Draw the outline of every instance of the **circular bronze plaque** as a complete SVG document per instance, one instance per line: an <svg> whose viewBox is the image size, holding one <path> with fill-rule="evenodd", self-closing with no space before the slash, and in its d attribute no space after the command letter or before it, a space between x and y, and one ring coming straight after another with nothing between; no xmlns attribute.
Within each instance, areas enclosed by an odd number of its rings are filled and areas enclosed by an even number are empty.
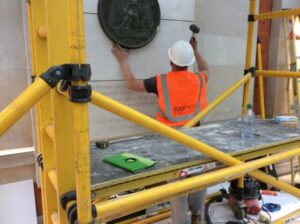
<svg viewBox="0 0 300 224"><path fill-rule="evenodd" d="M146 45L153 40L157 32L160 21L160 9L159 4L157 0L99 0L98 5L98 17L102 28L106 34L112 41L121 45L122 47L130 49L136 48L140 48Z"/></svg>

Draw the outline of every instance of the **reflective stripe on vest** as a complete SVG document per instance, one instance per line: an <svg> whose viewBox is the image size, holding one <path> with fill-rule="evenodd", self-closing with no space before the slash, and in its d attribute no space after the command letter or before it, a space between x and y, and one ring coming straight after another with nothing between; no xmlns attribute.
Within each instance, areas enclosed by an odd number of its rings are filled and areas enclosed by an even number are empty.
<svg viewBox="0 0 300 224"><path fill-rule="evenodd" d="M164 101L166 109L166 110L165 114L161 109L159 106L157 112L160 116L165 117L168 121L173 122L180 122L192 119L194 116L200 112L201 95L203 83L203 79L201 75L200 74L198 75L197 76L199 80L199 94L196 106L196 109L194 113L186 115L172 116L172 110L169 93L167 82L167 79L165 74L164 74L160 76L162 77L161 78L163 93Z"/></svg>

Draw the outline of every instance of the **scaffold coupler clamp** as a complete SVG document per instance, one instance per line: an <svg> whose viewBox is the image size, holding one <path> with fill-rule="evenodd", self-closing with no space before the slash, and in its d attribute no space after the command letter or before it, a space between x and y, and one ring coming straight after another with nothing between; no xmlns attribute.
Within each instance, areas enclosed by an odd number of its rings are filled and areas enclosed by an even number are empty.
<svg viewBox="0 0 300 224"><path fill-rule="evenodd" d="M65 76L63 80L64 80L61 86L65 91L68 90L69 96L69 100L74 103L86 103L90 101L91 100L91 96L92 90L91 86L87 84L85 85L72 85L72 82L77 81L89 81L91 77L91 68L89 64L80 64L82 65L74 64L66 64L65 67L68 71Z"/></svg>
<svg viewBox="0 0 300 224"><path fill-rule="evenodd" d="M40 76L51 88L53 88L57 85L59 81L63 79L65 71L63 65L59 65L61 66L54 66L50 67L47 71Z"/></svg>
<svg viewBox="0 0 300 224"><path fill-rule="evenodd" d="M69 191L71 192L67 192L60 197L60 201L62 208L66 211L69 222L69 224L78 224L77 218L78 218L77 204L76 199L76 192L74 191ZM97 213L95 205L92 205L92 210L91 212L93 220L88 224L94 224L94 220L97 216Z"/></svg>
<svg viewBox="0 0 300 224"><path fill-rule="evenodd" d="M47 71L41 75L41 78L52 88L56 87L58 83L62 80L62 83L60 89L62 91L66 91L68 90L70 98L68 99L72 102L81 103L85 103L90 101L91 91L92 90L91 86L87 84L85 85L72 85L72 82L81 81L89 81L91 77L91 68L89 64L65 64L57 66L53 66Z"/></svg>
<svg viewBox="0 0 300 224"><path fill-rule="evenodd" d="M255 77L256 72L257 68L255 67L250 67L249 69L245 69L244 72L244 76L248 74L249 73L251 73L251 76L254 77Z"/></svg>
<svg viewBox="0 0 300 224"><path fill-rule="evenodd" d="M255 16L255 14L249 14L248 17L248 22L252 22L256 21Z"/></svg>
<svg viewBox="0 0 300 224"><path fill-rule="evenodd" d="M261 44L260 38L258 36L257 39L257 44Z"/></svg>
<svg viewBox="0 0 300 224"><path fill-rule="evenodd" d="M43 156L41 152L39 155L38 153L37 159L37 163L42 170L43 170Z"/></svg>

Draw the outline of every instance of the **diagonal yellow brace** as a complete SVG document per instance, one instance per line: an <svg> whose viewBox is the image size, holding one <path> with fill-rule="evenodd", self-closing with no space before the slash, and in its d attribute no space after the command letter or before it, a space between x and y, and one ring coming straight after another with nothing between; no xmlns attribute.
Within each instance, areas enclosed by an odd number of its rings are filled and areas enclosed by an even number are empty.
<svg viewBox="0 0 300 224"><path fill-rule="evenodd" d="M163 136L173 140L181 144L191 148L204 154L218 161L220 161L227 165L231 166L236 165L244 163L243 162L206 144L191 137L179 131L165 125L133 109L97 92L93 91L92 93L91 100L92 104L96 105L121 117L139 125ZM267 183L284 191L294 195L300 198L300 190L290 185L278 180L259 171L253 171L249 174L256 178L265 183Z"/></svg>
<svg viewBox="0 0 300 224"><path fill-rule="evenodd" d="M213 101L202 111L198 114L192 119L183 126L184 127L192 127L196 124L207 114L217 106L228 97L242 85L246 82L248 82L251 77L251 74L249 73L235 83L229 88L225 91Z"/></svg>
<svg viewBox="0 0 300 224"><path fill-rule="evenodd" d="M35 82L25 90L9 105L0 113L0 136L1 136L17 121L32 107L44 96L46 95L51 88L43 79L37 78Z"/></svg>
<svg viewBox="0 0 300 224"><path fill-rule="evenodd" d="M290 221L294 220L294 218L298 217L300 213L300 209L298 209L288 214L283 217L280 218L275 221L271 222L274 224L278 224L289 223L288 221ZM296 222L298 221L294 222L294 223L298 223ZM291 223L293 223L292 221Z"/></svg>

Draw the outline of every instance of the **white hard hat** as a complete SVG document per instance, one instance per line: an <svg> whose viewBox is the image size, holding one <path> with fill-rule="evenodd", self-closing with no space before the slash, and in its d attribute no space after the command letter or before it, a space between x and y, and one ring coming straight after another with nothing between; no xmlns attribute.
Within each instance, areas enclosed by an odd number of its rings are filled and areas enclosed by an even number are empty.
<svg viewBox="0 0 300 224"><path fill-rule="evenodd" d="M168 51L169 58L175 65L183 67L192 65L195 61L195 59L193 49L189 42L181 40L181 41L176 42Z"/></svg>

